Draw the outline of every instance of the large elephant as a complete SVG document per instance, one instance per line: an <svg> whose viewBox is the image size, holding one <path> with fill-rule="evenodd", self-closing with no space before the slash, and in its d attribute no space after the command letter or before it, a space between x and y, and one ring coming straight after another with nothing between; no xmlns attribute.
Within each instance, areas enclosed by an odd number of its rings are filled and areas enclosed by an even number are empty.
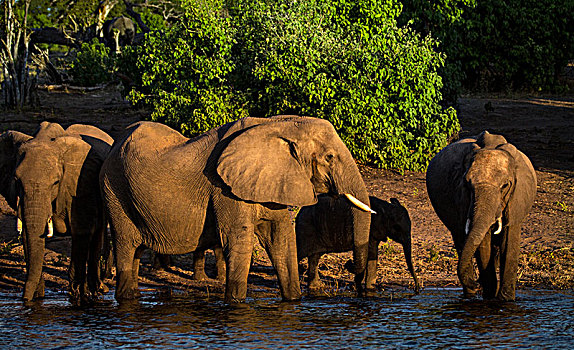
<svg viewBox="0 0 574 350"><path fill-rule="evenodd" d="M27 300L43 296L43 287L42 270L46 236L51 235L51 229L60 234L72 234L72 249L70 269L69 269L71 302L77 304L95 294L100 287L99 270L100 251L105 227L103 205L99 188L99 171L113 140L104 132L92 126L75 124L64 130L59 124L43 122L33 138L19 145L14 173L16 210L22 222L22 235L26 260L27 276L22 299ZM86 281L86 262L88 270L88 277Z"/></svg>
<svg viewBox="0 0 574 350"><path fill-rule="evenodd" d="M463 139L446 147L433 158L429 164L426 177L428 194L432 204L438 216L451 233L459 258L457 272L466 297L470 297L476 294L478 289L472 258L476 255L479 271L479 281L486 299L514 300L520 247L520 236L521 224L532 206L536 193L536 174L529 159L501 136L485 132L477 136ZM497 267L500 267L500 286L497 277Z"/></svg>
<svg viewBox="0 0 574 350"><path fill-rule="evenodd" d="M315 204L317 193L350 194L363 203L369 201L366 188L354 160L330 123L321 119L293 116L279 116L271 118L245 118L223 125L191 139L162 124L147 122L134 123L114 145L102 168L101 183L114 237L117 266L116 298L120 300L137 297L137 280L140 254L146 246L161 254L179 254L200 250L219 245L223 247L226 264L225 302L241 302L246 296L248 275L252 253L254 232L267 252L277 272L281 295L284 300L297 300L301 295L299 281L295 234L287 206L301 206ZM361 281L365 270L370 219L370 213L353 206L354 254L358 276L358 292L362 293ZM269 225L271 230L257 230L258 225Z"/></svg>
<svg viewBox="0 0 574 350"><path fill-rule="evenodd" d="M321 256L326 253L345 252L353 249L352 217L350 215L350 209L351 203L344 198L334 199L328 196L319 196L318 204L301 208L296 218L296 232L298 259L308 258L308 281L310 289L317 289L323 286L318 273L318 267ZM378 247L380 242L390 238L402 245L408 269L415 282L415 292L420 292L420 285L414 269L412 258L411 221L407 210L393 197L390 203L373 196L369 196L370 206L376 213L372 214L370 228L368 261L366 271L366 290L374 290L376 281L378 258Z"/></svg>

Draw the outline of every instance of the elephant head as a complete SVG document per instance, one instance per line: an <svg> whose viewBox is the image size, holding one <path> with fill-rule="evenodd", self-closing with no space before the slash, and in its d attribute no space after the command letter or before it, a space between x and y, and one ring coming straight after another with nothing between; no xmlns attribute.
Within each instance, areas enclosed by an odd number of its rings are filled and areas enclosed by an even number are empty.
<svg viewBox="0 0 574 350"><path fill-rule="evenodd" d="M370 199L371 208L377 213L372 215L371 224L371 239L378 241L386 241L387 237L402 245L404 254L408 269L415 283L415 292L418 294L421 288L413 266L412 253L411 221L407 209L395 198L391 198L390 203L373 196Z"/></svg>
<svg viewBox="0 0 574 350"><path fill-rule="evenodd" d="M326 193L335 196L343 195L356 204L350 208L352 217L355 267L357 272L356 282L359 295L363 293L362 282L367 261L370 215L366 188L352 155L337 134L332 124L325 120L314 118L290 116L277 116L251 126L247 123L254 123L253 118L241 121L241 131L233 135L218 160L217 172L233 194L243 200L261 203L276 203L288 206L307 206L317 203L317 194ZM294 269L297 269L296 250L293 246L293 255ZM233 128L226 133L234 133Z"/></svg>
<svg viewBox="0 0 574 350"><path fill-rule="evenodd" d="M56 231L63 233L67 231L66 218L71 215L69 209L78 189L78 180L83 169L85 160L91 148L88 144L83 141L78 137L63 136L55 138L41 137L32 139L20 146L15 174L16 188L19 200L18 205L18 214L23 223L25 248L27 259L27 279L24 292L24 300L31 300L41 276L44 253L44 235L46 228L51 226L52 221ZM97 171L93 182L97 184Z"/></svg>

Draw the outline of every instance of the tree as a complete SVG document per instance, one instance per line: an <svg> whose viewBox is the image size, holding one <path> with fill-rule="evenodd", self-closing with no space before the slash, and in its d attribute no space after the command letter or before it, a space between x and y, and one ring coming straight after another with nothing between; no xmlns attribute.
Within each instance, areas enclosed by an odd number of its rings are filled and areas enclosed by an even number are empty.
<svg viewBox="0 0 574 350"><path fill-rule="evenodd" d="M31 91L35 84L35 82L29 73L29 69L27 63L29 56L29 45L30 35L27 29L28 12L31 0L26 0L23 2L24 10L22 17L18 18L15 6L15 0L4 0L2 3L4 15L0 34L1 38L0 60L2 65L2 74L3 76L2 89L5 105L11 107L22 108L26 100L31 98Z"/></svg>

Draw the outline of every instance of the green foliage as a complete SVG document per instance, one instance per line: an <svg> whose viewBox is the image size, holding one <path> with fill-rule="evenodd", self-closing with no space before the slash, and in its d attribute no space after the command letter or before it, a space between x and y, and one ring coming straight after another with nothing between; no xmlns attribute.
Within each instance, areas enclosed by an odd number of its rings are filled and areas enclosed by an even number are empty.
<svg viewBox="0 0 574 350"><path fill-rule="evenodd" d="M518 89L543 90L553 90L558 84L557 78L569 59L574 58L574 2L570 0L555 1L551 0L530 1L518 0L511 0L503 2L494 0L480 0L475 10L469 12L464 21L457 30L463 37L466 48L460 52L467 78L466 85L471 88L490 90Z"/></svg>
<svg viewBox="0 0 574 350"><path fill-rule="evenodd" d="M526 0L443 0L439 1L401 0L406 8L401 17L401 24L412 20L412 26L422 33L431 33L441 41L440 50L447 55L446 67L442 75L445 79L445 93L449 99L454 101L463 86L468 89L486 91L532 90L561 91L560 83L558 79L568 60L574 57L574 0L544 0L538 1Z"/></svg>
<svg viewBox="0 0 574 350"><path fill-rule="evenodd" d="M113 71L115 70L115 58L110 53L110 49L106 47L96 39L93 39L92 42L82 44L81 50L77 54L75 61L71 63L70 74L72 75L74 83L81 86L92 86L107 82L109 82L112 78Z"/></svg>
<svg viewBox="0 0 574 350"><path fill-rule="evenodd" d="M142 74L142 84L140 89L131 91L130 98L134 103L142 103L153 108L152 120L168 124L187 135L195 135L221 124L246 116L246 112L242 106L244 100L241 92L235 90L230 80L234 65L232 52L235 30L229 17L220 16L222 2L217 0L208 4L198 0L196 6L191 6L184 19L169 30L150 34L146 38L138 64Z"/></svg>
<svg viewBox="0 0 574 350"><path fill-rule="evenodd" d="M330 120L357 160L388 168L423 170L430 157L446 144L447 138L456 132L459 126L454 110L440 107L442 79L436 70L444 64L444 55L437 53L437 42L429 36L423 37L410 28L399 28L395 22L402 8L396 0L334 1L291 1L239 0L228 6L221 1L189 0L188 13L183 21L168 31L149 35L137 66L142 72L142 84L130 93L132 101L153 107L152 119L166 123L191 136L243 116L267 116L290 113L314 116Z"/></svg>

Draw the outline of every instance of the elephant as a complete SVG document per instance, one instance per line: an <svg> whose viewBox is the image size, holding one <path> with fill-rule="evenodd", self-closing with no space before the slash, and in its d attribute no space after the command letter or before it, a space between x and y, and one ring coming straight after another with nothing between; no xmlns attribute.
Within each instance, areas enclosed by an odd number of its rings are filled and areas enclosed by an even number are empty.
<svg viewBox="0 0 574 350"><path fill-rule="evenodd" d="M445 147L430 161L426 176L426 185L431 203L439 218L451 233L458 256L457 274L462 286L465 297L473 297L479 290L472 258L476 256L479 273L478 281L482 287L483 299L496 299L504 301L513 301L515 297L518 263L520 251L520 235L521 225L533 204L536 193L537 180L535 171L529 159L513 145L507 142L503 136L484 131L477 136L462 139ZM497 268L501 270L497 277Z"/></svg>
<svg viewBox="0 0 574 350"><path fill-rule="evenodd" d="M315 204L317 193L352 196L360 205L351 208L354 233L354 255L358 276L355 281L360 295L366 262L370 215L367 210L368 193L355 161L329 121L315 118L296 116L277 116L269 118L246 117L212 129L191 139L165 125L152 122L139 122L131 125L116 142L102 167L100 178L106 208L114 237L117 269L116 300L134 299L139 295L137 280L141 253L147 247L160 254L181 254L221 245L226 265L225 303L243 302L246 297L248 276L255 234L269 255L278 276L279 288L283 300L298 300L301 296L299 281L295 233L287 207ZM269 225L270 230L258 230L259 225Z"/></svg>
<svg viewBox="0 0 574 350"><path fill-rule="evenodd" d="M114 52L118 52L121 47L132 44L136 33L136 28L133 21L129 18L124 16L120 16L104 22L102 30L105 45L111 48Z"/></svg>
<svg viewBox="0 0 574 350"><path fill-rule="evenodd" d="M113 141L109 135L94 126L75 124L65 130L57 123L43 122L33 137L18 146L13 176L15 197L9 200L13 203L22 222L22 236L26 261L27 274L23 295L24 301L29 301L36 297L43 297L44 293L42 270L46 237L51 236L53 231L59 234L70 234L72 238L72 249L69 276L70 301L77 305L96 295L101 286L99 275L99 261L105 227L105 219L98 179L100 167L110 148ZM88 272L86 281L86 263Z"/></svg>
<svg viewBox="0 0 574 350"><path fill-rule="evenodd" d="M353 243L350 210L351 203L345 199L336 200L328 196L320 195L317 204L301 208L295 220L298 260L308 257L308 285L311 290L318 289L323 287L318 271L318 266L321 256L326 253L352 251ZM371 219L369 240L368 261L366 271L366 290L374 290L377 275L378 249L379 243L390 238L402 245L408 269L414 280L416 293L420 292L420 285L414 269L412 260L411 221L407 209L403 207L396 198L391 198L390 203L373 196L369 196L370 206L376 213L372 214ZM348 263L349 270L353 271L352 266Z"/></svg>

